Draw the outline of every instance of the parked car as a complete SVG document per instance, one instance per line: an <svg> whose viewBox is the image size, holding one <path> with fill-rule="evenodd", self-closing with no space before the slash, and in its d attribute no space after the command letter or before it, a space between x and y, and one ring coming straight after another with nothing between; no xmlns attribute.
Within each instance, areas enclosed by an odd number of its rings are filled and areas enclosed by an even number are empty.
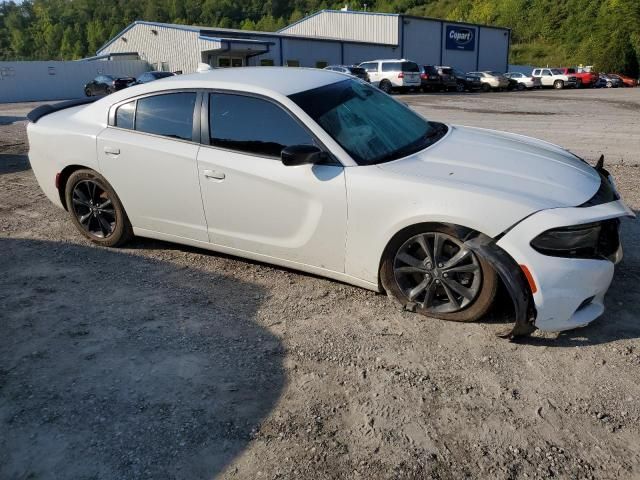
<svg viewBox="0 0 640 480"><path fill-rule="evenodd" d="M484 71L480 72L470 72L469 75L479 76L482 86L482 90L487 92L491 90L500 90L505 89L509 86L509 82L507 78L501 74L496 72L488 71Z"/></svg>
<svg viewBox="0 0 640 480"><path fill-rule="evenodd" d="M532 77L539 79L542 87L552 87L556 89L561 89L569 87L577 87L577 80L575 76L571 76L564 74L562 70L554 68L537 68L532 71Z"/></svg>
<svg viewBox="0 0 640 480"><path fill-rule="evenodd" d="M604 297L621 254L618 231L621 218L635 215L619 198L601 159L596 168L561 147L521 135L445 124L428 120L367 83L328 70L277 68L262 69L227 69L151 82L91 104L89 99L39 107L28 114L29 161L40 187L54 204L66 210L79 233L100 246L123 246L134 235L177 242L309 272L378 291L384 290L411 311L443 319L469 321L478 319L492 306L499 280L514 300L516 324L510 336L530 333L534 329L557 331L586 325L604 313Z"/></svg>
<svg viewBox="0 0 640 480"><path fill-rule="evenodd" d="M137 78L135 84L139 84L148 83L160 79L175 76L175 73L162 71L150 71L142 74Z"/></svg>
<svg viewBox="0 0 640 480"><path fill-rule="evenodd" d="M390 93L395 90L404 91L421 87L420 70L416 63L405 59L400 60L376 60L364 62L358 65L366 70L373 85L378 87L386 93Z"/></svg>
<svg viewBox="0 0 640 480"><path fill-rule="evenodd" d="M421 77L421 87L424 92L431 91L445 91L456 90L458 83L453 73L453 69L445 66L423 65L421 68L420 79Z"/></svg>
<svg viewBox="0 0 640 480"><path fill-rule="evenodd" d="M638 80L628 76L620 74L608 74L608 76L618 80L621 82L623 87L636 87L638 84Z"/></svg>
<svg viewBox="0 0 640 480"><path fill-rule="evenodd" d="M576 85L578 88L583 87L593 87L598 78L598 74L591 70L587 71L573 67L558 68L564 75L568 76L572 76L576 77Z"/></svg>
<svg viewBox="0 0 640 480"><path fill-rule="evenodd" d="M99 75L90 82L85 85L84 90L86 96L88 97L96 95L107 95L127 87L131 85L135 82L135 78L131 77L121 77L117 78L110 75Z"/></svg>
<svg viewBox="0 0 640 480"><path fill-rule="evenodd" d="M619 78L606 74L599 74L599 78L595 85L596 88L616 88L624 86L623 81Z"/></svg>
<svg viewBox="0 0 640 480"><path fill-rule="evenodd" d="M458 86L456 90L461 91L467 90L468 91L480 90L482 87L480 77L462 72L461 70L453 69L453 74L456 80Z"/></svg>
<svg viewBox="0 0 640 480"><path fill-rule="evenodd" d="M370 83L370 78L367 72L364 68L358 66L352 65L331 65L326 67L325 66L325 70L329 70L347 74L354 76Z"/></svg>
<svg viewBox="0 0 640 480"><path fill-rule="evenodd" d="M528 76L522 73L518 72L508 72L503 75L507 78L516 82L516 87L518 90L531 89L540 87L540 82L539 78Z"/></svg>

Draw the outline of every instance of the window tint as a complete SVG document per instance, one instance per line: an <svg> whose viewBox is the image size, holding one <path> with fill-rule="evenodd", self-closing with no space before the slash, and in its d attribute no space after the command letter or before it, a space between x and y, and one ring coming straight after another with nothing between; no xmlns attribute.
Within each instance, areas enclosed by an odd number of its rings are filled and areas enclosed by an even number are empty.
<svg viewBox="0 0 640 480"><path fill-rule="evenodd" d="M293 145L308 144L314 143L311 137L286 111L274 104L265 100L252 97L230 94L210 94L209 117L210 145L266 156L279 157L283 148Z"/></svg>
<svg viewBox="0 0 640 480"><path fill-rule="evenodd" d="M160 95L142 98L137 101L137 108L135 122L135 130L185 140L192 140L193 115L196 97L196 93L189 92Z"/></svg>
<svg viewBox="0 0 640 480"><path fill-rule="evenodd" d="M401 64L398 62L383 62L382 65L382 70L383 72L392 71L400 71Z"/></svg>
<svg viewBox="0 0 640 480"><path fill-rule="evenodd" d="M376 72L378 68L378 67L377 63L373 62L374 63L364 63L359 66L363 68L367 71L370 72Z"/></svg>
<svg viewBox="0 0 640 480"><path fill-rule="evenodd" d="M134 125L135 101L133 101L122 105L117 109L116 114L116 118L115 125L120 128L133 129Z"/></svg>
<svg viewBox="0 0 640 480"><path fill-rule="evenodd" d="M419 68L417 64L413 62L402 62L401 67L402 71L405 72L419 72Z"/></svg>

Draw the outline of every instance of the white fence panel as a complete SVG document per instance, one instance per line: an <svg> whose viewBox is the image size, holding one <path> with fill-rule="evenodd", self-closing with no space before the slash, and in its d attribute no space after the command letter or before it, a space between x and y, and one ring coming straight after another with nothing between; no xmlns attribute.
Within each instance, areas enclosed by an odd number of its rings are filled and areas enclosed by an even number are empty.
<svg viewBox="0 0 640 480"><path fill-rule="evenodd" d="M136 76L151 69L147 62L139 60L97 60L93 61L28 61L0 62L0 103L31 101L56 100L84 97L84 85L100 74L108 74L116 76Z"/></svg>

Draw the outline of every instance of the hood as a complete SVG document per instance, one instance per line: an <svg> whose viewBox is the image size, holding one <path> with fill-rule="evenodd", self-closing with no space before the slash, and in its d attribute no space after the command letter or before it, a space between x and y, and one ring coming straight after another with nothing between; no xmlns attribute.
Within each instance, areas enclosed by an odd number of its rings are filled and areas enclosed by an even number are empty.
<svg viewBox="0 0 640 480"><path fill-rule="evenodd" d="M462 189L480 189L503 192L509 196L538 209L577 206L587 201L598 191L601 179L595 169L571 153L553 144L521 135L469 127L450 126L450 132L436 144L411 156L378 166L384 170L397 174L422 178L426 181L445 182L458 185Z"/></svg>

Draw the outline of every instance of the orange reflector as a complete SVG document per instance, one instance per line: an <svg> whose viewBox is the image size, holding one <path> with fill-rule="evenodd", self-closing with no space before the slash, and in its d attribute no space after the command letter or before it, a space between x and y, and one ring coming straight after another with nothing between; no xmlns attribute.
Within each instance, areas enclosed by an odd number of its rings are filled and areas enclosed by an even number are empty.
<svg viewBox="0 0 640 480"><path fill-rule="evenodd" d="M537 291L537 287L534 280L532 275L527 266L521 264L520 266L526 278L531 289L532 294L535 294Z"/></svg>

